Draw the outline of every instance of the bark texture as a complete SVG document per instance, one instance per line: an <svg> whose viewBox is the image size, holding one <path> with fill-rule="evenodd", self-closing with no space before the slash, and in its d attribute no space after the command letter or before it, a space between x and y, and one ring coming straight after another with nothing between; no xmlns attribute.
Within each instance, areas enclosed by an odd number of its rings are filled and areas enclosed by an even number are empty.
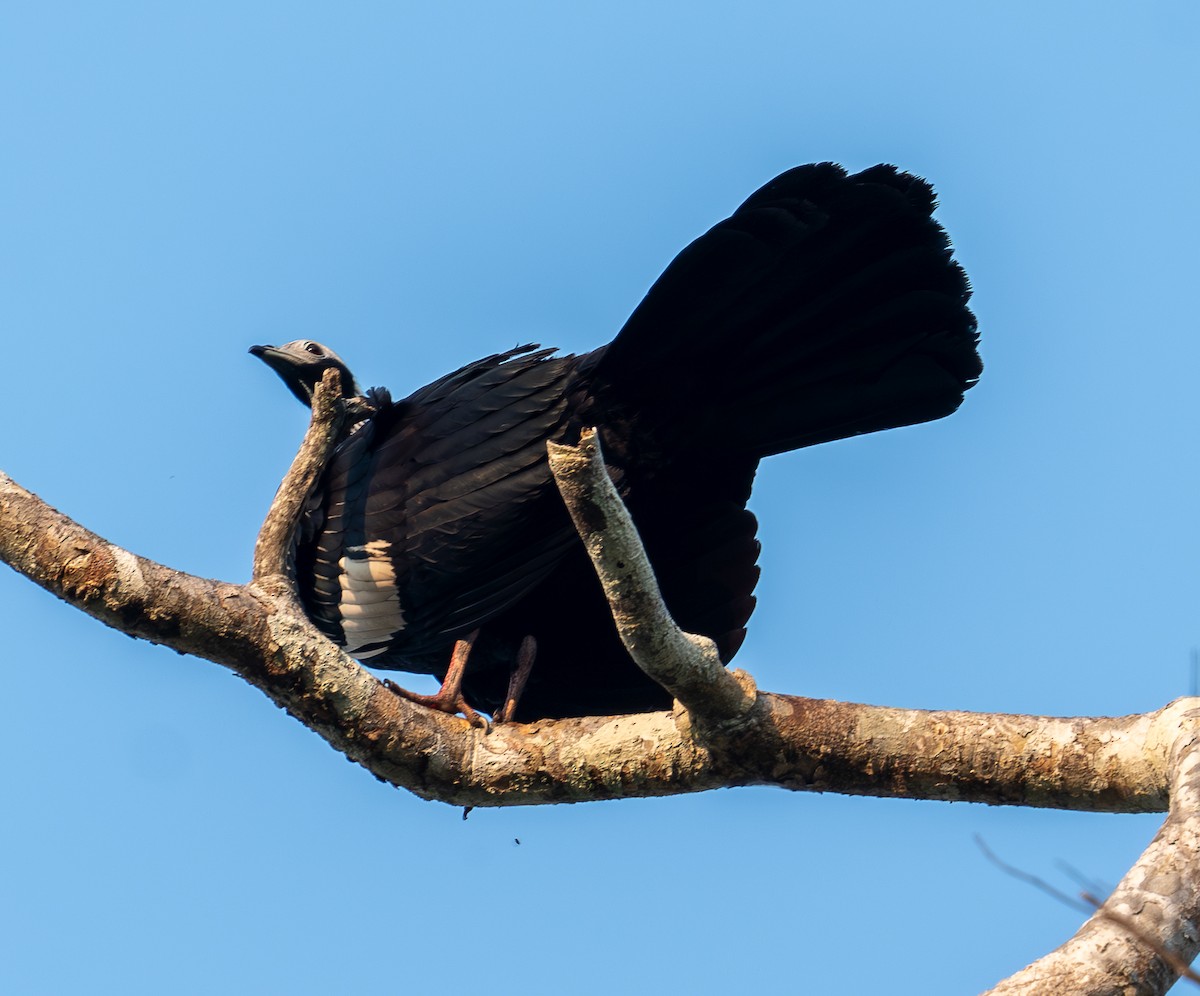
<svg viewBox="0 0 1200 996"><path fill-rule="evenodd" d="M1045 994L1051 996L1081 993L1127 996L1165 993L1200 951L1200 774L1200 709L1194 699L1180 705L1168 764L1170 805L1168 818L1142 855L1096 912L1067 943L990 990L997 996L1016 994Z"/></svg>
<svg viewBox="0 0 1200 996"><path fill-rule="evenodd" d="M524 805L672 794L741 785L775 785L786 789L1114 812L1170 811L1163 827L1134 867L1071 941L996 987L993 993L1164 993L1200 948L1200 700L1181 700L1141 716L1065 718L896 709L759 692L748 675L724 670L707 640L678 631L666 611L632 525L611 485L594 435L576 449L554 447L551 464L608 596L633 659L678 698L675 711L498 725L487 732L399 697L310 626L298 602L290 573L291 539L296 521L346 415L332 370L314 398L312 427L259 535L252 582L241 586L187 575L123 550L73 522L0 473L0 558L50 592L122 632L214 661L236 672L378 778L422 796L460 806Z"/></svg>

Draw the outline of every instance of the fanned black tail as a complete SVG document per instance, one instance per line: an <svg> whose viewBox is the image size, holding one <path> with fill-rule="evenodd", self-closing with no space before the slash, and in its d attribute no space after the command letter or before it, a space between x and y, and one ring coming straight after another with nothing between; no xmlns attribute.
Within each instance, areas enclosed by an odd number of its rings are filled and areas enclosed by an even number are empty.
<svg viewBox="0 0 1200 996"><path fill-rule="evenodd" d="M604 395L658 421L666 432L686 426L702 431L705 446L755 458L852 435L940 418L954 411L981 373L975 319L966 305L971 292L964 271L952 260L947 235L931 216L936 200L926 181L883 164L850 176L836 164L800 166L781 175L752 195L739 209L681 252L650 290L615 340L595 357L594 378Z"/></svg>

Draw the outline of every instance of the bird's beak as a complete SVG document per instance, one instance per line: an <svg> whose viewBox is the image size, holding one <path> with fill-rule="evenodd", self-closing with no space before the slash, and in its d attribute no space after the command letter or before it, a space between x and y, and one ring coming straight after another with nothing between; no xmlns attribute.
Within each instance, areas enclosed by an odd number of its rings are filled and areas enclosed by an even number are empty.
<svg viewBox="0 0 1200 996"><path fill-rule="evenodd" d="M248 352L265 363L282 376L287 371L295 369L297 365L296 357L274 346L268 345L254 345L249 348Z"/></svg>
<svg viewBox="0 0 1200 996"><path fill-rule="evenodd" d="M293 395L305 405L311 405L311 401L313 386L305 375L306 369L311 371L311 366L307 367L294 353L267 345L254 345L247 352L261 360L279 375Z"/></svg>

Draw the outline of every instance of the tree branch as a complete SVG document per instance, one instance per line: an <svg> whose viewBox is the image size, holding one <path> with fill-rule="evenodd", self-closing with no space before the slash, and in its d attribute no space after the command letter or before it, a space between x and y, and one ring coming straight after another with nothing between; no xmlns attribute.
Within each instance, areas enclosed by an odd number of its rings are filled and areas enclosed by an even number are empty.
<svg viewBox="0 0 1200 996"><path fill-rule="evenodd" d="M638 666L677 699L701 724L723 727L744 719L755 704L756 688L749 674L725 670L712 639L680 630L667 609L633 521L608 476L597 432L584 428L578 447L548 442L549 466L598 576L623 643Z"/></svg>
<svg viewBox="0 0 1200 996"><path fill-rule="evenodd" d="M299 451L280 486L260 530L255 547L252 574L253 581L274 593L283 594L295 591L291 561L292 547L303 509L332 453L345 418L341 379L338 370L331 368L325 371L314 392L310 425Z"/></svg>
<svg viewBox="0 0 1200 996"><path fill-rule="evenodd" d="M1170 814L1153 840L1115 889L1071 940L990 990L990 996L1031 993L1061 996L1080 994L1111 994L1156 996L1167 991L1200 952L1200 712L1194 699L1181 703L1169 756Z"/></svg>
<svg viewBox="0 0 1200 996"><path fill-rule="evenodd" d="M759 693L751 724L717 741L699 742L667 712L502 725L486 736L462 720L403 701L316 631L290 599L256 584L238 585L186 575L121 549L79 526L0 474L0 558L43 587L117 630L225 665L256 686L343 752L385 781L454 805L514 805L672 794L754 784L862 795L971 801L1111 812L1161 811L1166 807L1168 753L1187 700L1141 716L1072 719L900 709Z"/></svg>

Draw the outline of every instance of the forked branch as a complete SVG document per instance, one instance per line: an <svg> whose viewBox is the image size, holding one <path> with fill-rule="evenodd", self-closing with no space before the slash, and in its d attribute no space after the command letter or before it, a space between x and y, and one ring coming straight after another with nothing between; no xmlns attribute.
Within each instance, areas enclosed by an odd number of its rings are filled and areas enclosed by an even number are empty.
<svg viewBox="0 0 1200 996"><path fill-rule="evenodd" d="M1059 996L1070 994L1165 994L1200 952L1200 707L1192 700L1179 714L1168 762L1170 804L1168 817L1148 847L1110 895L1067 943L996 986L991 995L1036 994Z"/></svg>

